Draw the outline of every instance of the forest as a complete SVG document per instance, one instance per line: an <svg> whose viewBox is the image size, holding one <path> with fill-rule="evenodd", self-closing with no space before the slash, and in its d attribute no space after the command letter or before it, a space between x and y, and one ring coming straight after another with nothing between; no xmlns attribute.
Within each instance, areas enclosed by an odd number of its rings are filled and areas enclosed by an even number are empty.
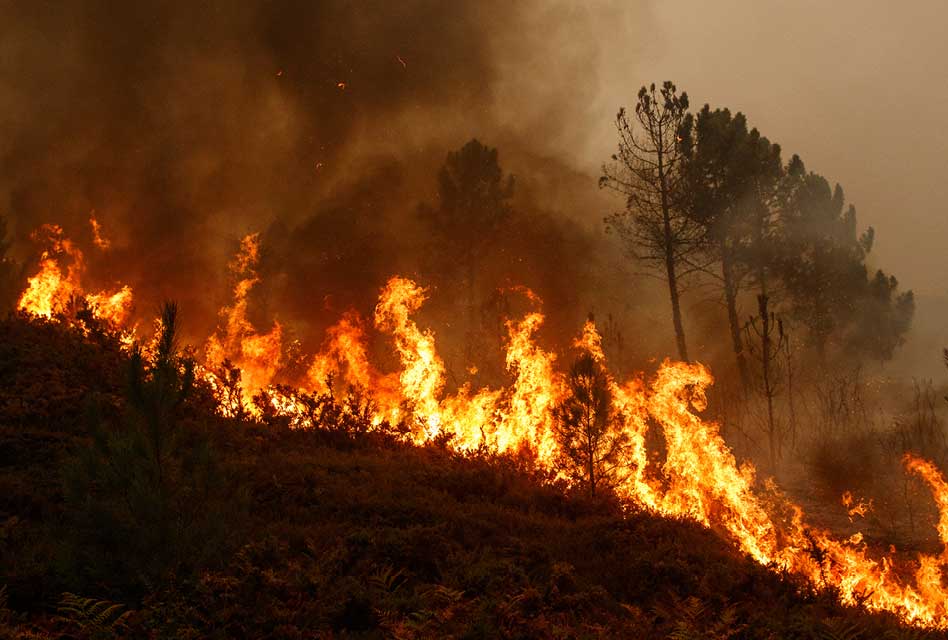
<svg viewBox="0 0 948 640"><path fill-rule="evenodd" d="M464 116L488 108L481 82L500 92L488 40L503 32L490 11L416 3L369 18L354 4L329 2L322 6L185 13L169 7L119 9L17 10L10 50L43 70L43 82L0 66L0 88L10 88L0 166L0 640L56 638L941 638L948 629L948 344L927 350L940 372L905 359L922 310L899 265L879 258L886 236L865 223L834 177L757 129L770 115L727 107L668 80L633 79L607 119L610 146L590 168L551 153L536 133ZM31 35L47 30L70 35L75 61L64 65ZM87 91L67 110L75 82Z"/></svg>

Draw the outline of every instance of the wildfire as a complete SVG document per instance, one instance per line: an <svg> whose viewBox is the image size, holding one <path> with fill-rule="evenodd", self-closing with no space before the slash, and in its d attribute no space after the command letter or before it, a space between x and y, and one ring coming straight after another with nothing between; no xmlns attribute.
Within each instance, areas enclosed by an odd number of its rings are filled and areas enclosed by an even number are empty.
<svg viewBox="0 0 948 640"><path fill-rule="evenodd" d="M79 299L84 299L93 315L114 330L124 330L131 312L133 295L130 287L124 286L114 292L101 291L96 293L84 294L81 279L85 269L84 254L64 234L61 226L48 224L40 227L31 236L34 241L45 247L41 253L38 272L27 279L27 287L20 297L17 306L18 310L40 317L51 318L55 315L66 312ZM98 223L92 217L93 227L98 246L100 240Z"/></svg>
<svg viewBox="0 0 948 640"><path fill-rule="evenodd" d="M89 220L93 236L93 242L95 246L103 251L109 249L111 245L111 241L103 235L101 225L96 218L93 211L90 215Z"/></svg>
<svg viewBox="0 0 948 640"><path fill-rule="evenodd" d="M258 333L247 317L248 297L254 286L260 281L256 271L259 260L259 234L250 234L243 238L238 254L229 267L236 280L234 288L232 305L224 307L220 313L222 322L217 331L208 340L206 348L206 363L211 372L218 371L227 361L241 370L241 384L244 403L252 408L252 397L271 383L281 363L282 349L282 327L277 321L267 334ZM209 372L207 377L211 379L216 375Z"/></svg>
<svg viewBox="0 0 948 640"><path fill-rule="evenodd" d="M846 491L842 494L841 503L846 509L850 520L854 519L854 516L865 517L872 508L872 500L867 501L858 501L855 499L850 491Z"/></svg>
<svg viewBox="0 0 948 640"><path fill-rule="evenodd" d="M624 381L607 376L616 414L627 437L623 474L617 488L620 495L660 514L694 520L721 533L759 563L803 576L816 586L834 588L842 602L895 613L909 623L948 629L948 592L942 583L948 560L948 483L934 464L908 454L903 461L907 471L920 477L932 490L940 515L937 530L944 549L936 555L920 554L917 559L870 553L860 533L841 540L807 523L802 509L781 494L771 479L760 483L752 464L738 464L715 423L702 417L713 376L702 364L664 361L650 380L640 375ZM437 350L435 331L419 326L413 316L423 306L429 291L406 277L392 277L381 290L372 320L373 328L391 337L399 370L383 374L371 364L367 343L368 322L351 310L328 330L320 351L310 358L307 371L297 380L281 380L292 385L276 387L284 357L282 326L275 321L267 333L259 333L248 319L249 294L259 282L260 238L254 233L245 237L230 268L235 280L232 302L221 310L219 326L206 345L205 379L218 391L227 386L225 362L240 369L241 402L254 412L253 399L264 392L271 410L299 429L311 426L305 393L332 393L337 382L365 390L374 402L372 424L399 423L408 426L407 438L420 445L437 438L460 450L485 449L503 452L531 449L540 465L553 470L558 451L553 429L554 409L567 391L554 354L535 343L545 317L538 309L506 322L505 361L510 385L497 389L462 386L452 395L445 394L446 367ZM56 226L40 229L50 244L20 301L20 308L48 317L70 296L78 293L82 257ZM132 295L126 286L115 294L86 296L95 314L122 324ZM592 319L587 321L573 346L606 363L600 336ZM665 460L651 460L645 439L650 428L660 428L665 442ZM872 503L857 502L848 491L842 501L850 516L865 515ZM521 293L538 308L541 300L524 288ZM63 272L65 257L73 262Z"/></svg>
<svg viewBox="0 0 948 640"><path fill-rule="evenodd" d="M46 246L40 256L39 271L28 279L28 286L18 301L18 309L39 316L49 318L67 308L72 297L80 291L80 275L84 268L83 255L64 235L61 226L48 224L42 226L31 234L31 238L36 242ZM65 274L60 263L68 260L69 264Z"/></svg>
<svg viewBox="0 0 948 640"><path fill-rule="evenodd" d="M362 319L356 311L350 309L334 326L327 330L327 336L321 352L314 357L306 375L308 387L318 391L328 391L328 380L344 381L349 385L365 389L373 388L373 381L378 379L369 362L365 346L365 332Z"/></svg>

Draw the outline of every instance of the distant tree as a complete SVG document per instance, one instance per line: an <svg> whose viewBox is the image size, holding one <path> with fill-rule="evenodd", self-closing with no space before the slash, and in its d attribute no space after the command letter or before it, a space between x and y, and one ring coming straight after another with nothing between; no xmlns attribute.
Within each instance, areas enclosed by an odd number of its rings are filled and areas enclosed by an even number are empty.
<svg viewBox="0 0 948 640"><path fill-rule="evenodd" d="M458 266L473 307L476 276L482 251L494 238L501 225L510 217L512 211L510 201L514 192L513 176L505 175L499 163L497 150L484 145L476 139L472 139L457 151L449 153L438 174L437 202L433 205L421 204L420 214L431 226L441 256L447 258L448 266Z"/></svg>
<svg viewBox="0 0 948 640"><path fill-rule="evenodd" d="M114 424L92 406L93 441L65 470L65 495L72 521L69 543L70 561L79 579L108 579L130 583L147 582L176 567L194 563L220 547L223 523L221 494L224 486L208 444L194 425L186 425L182 419L183 408L194 387L194 362L177 354L176 341L177 310L171 303L164 307L155 353L147 359L138 351L131 356L129 378L121 419Z"/></svg>
<svg viewBox="0 0 948 640"><path fill-rule="evenodd" d="M887 276L882 270L878 270L875 275L866 285L866 289L859 302L853 324L846 337L845 347L852 353L874 359L881 363L892 359L897 348L904 343L906 334L910 328L915 308L914 295L912 291L898 292L898 280L892 275Z"/></svg>
<svg viewBox="0 0 948 640"><path fill-rule="evenodd" d="M568 394L565 400L554 409L554 433L560 449L560 466L573 480L586 486L591 496L595 496L598 488L613 485L620 467L622 452L627 443L627 437L620 428L613 405L608 377L601 363L588 352L584 352L574 361L567 378Z"/></svg>
<svg viewBox="0 0 948 640"><path fill-rule="evenodd" d="M711 110L707 104L696 116L687 115L680 136L682 140L685 208L689 217L701 228L701 248L706 257L707 271L719 285L727 312L733 349L741 379L745 387L749 384L749 373L744 351L738 301L739 294L746 281L756 281L762 295L767 295L767 275L772 247L774 209L772 205L782 172L779 146L771 143L755 129L748 131L746 117L740 113L732 116L728 109Z"/></svg>
<svg viewBox="0 0 948 640"><path fill-rule="evenodd" d="M890 358L908 330L915 309L912 292L896 293L896 279L879 272L873 279L869 279L866 261L874 242L874 231L871 227L858 235L855 206L846 206L842 188L838 185L831 189L827 180L815 173L807 173L799 157L794 156L787 166L779 198L780 226L774 265L785 295L785 304L794 318L807 329L809 340L823 358L831 339L854 355L882 360Z"/></svg>
<svg viewBox="0 0 948 640"><path fill-rule="evenodd" d="M603 165L603 174L599 181L600 187L611 188L626 197L626 208L605 218L607 229L614 230L625 242L631 253L649 267L662 274L668 285L673 323L679 355L682 360L689 360L680 306L681 278L691 270L690 259L697 255L700 230L684 212L681 135L689 104L686 92L678 94L674 84L666 81L658 91L654 84L640 89L632 121L623 107L616 116L616 126L619 137L618 153L612 156L612 162Z"/></svg>

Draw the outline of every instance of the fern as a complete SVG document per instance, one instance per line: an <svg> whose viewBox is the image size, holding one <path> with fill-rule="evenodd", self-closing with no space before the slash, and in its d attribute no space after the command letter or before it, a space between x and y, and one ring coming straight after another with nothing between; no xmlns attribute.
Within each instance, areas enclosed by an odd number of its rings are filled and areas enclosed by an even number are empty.
<svg viewBox="0 0 948 640"><path fill-rule="evenodd" d="M84 637L95 638L105 638L114 637L127 629L127 623L132 611L124 611L124 605L105 600L84 597L71 593L65 592L62 596L57 610L62 618L77 626Z"/></svg>
<svg viewBox="0 0 948 640"><path fill-rule="evenodd" d="M887 640L922 640L933 637L930 631L917 628L906 628L904 629L898 629L889 631L884 637Z"/></svg>
<svg viewBox="0 0 948 640"><path fill-rule="evenodd" d="M827 629L821 632L820 638L823 640L862 640L863 634L860 628L857 624L839 619L830 619L825 622Z"/></svg>
<svg viewBox="0 0 948 640"><path fill-rule="evenodd" d="M668 636L668 640L727 640L746 630L746 624L738 624L737 605L726 605L715 620L709 606L694 595L683 600L672 592L669 596L669 602L656 605L653 610L658 616L672 622L672 629Z"/></svg>
<svg viewBox="0 0 948 640"><path fill-rule="evenodd" d="M464 592L441 585L435 585L419 593L427 608L411 613L408 617L408 626L414 630L423 630L429 624L442 622L452 617L454 609L463 599Z"/></svg>
<svg viewBox="0 0 948 640"><path fill-rule="evenodd" d="M377 590L389 593L394 593L405 584L406 580L405 574L403 570L395 570L390 565L386 565L378 570L368 577L368 584Z"/></svg>
<svg viewBox="0 0 948 640"><path fill-rule="evenodd" d="M0 624L9 624L12 617L12 613L8 606L8 593L7 586L3 585L0 589Z"/></svg>

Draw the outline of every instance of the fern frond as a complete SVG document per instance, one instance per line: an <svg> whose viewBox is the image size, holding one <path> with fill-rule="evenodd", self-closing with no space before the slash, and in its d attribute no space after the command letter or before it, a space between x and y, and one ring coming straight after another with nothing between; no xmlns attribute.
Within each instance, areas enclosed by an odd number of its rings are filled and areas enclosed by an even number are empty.
<svg viewBox="0 0 948 640"><path fill-rule="evenodd" d="M396 571L391 565L387 565L374 572L368 579L369 584L379 590L391 593L396 592L406 581L406 577L404 571L400 569Z"/></svg>
<svg viewBox="0 0 948 640"><path fill-rule="evenodd" d="M57 610L61 618L76 625L85 632L97 634L114 634L125 627L131 611L126 611L124 605L106 600L85 597L67 592L62 594Z"/></svg>
<svg viewBox="0 0 948 640"><path fill-rule="evenodd" d="M823 640L860 640L864 637L862 631L858 625L854 623L839 619L830 619L825 621L826 630L822 631L820 637Z"/></svg>

